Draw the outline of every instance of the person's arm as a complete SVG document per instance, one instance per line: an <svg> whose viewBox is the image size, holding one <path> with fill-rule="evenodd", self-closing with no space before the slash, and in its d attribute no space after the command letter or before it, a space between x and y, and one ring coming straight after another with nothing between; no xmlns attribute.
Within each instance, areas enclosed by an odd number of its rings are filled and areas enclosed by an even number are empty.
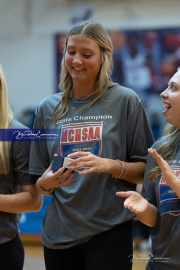
<svg viewBox="0 0 180 270"><path fill-rule="evenodd" d="M10 213L14 213L33 212L37 212L41 209L43 202L43 196L39 193L38 192L35 187L35 184L30 184L32 185L25 185L20 188L22 188L22 192L15 194L0 194L0 211Z"/></svg>
<svg viewBox="0 0 180 270"><path fill-rule="evenodd" d="M126 161L126 166L124 162L123 163L123 174L122 171L122 166L121 166L119 161L117 160L108 160L107 163L109 164L108 169L108 173L109 173L117 177L118 176L122 173L122 178L123 176L124 174L125 176L123 179L127 181L128 182L136 184L141 184L143 183L143 179L146 166L146 164L145 162L141 162L127 163ZM126 171L127 169L127 173L126 175Z"/></svg>
<svg viewBox="0 0 180 270"><path fill-rule="evenodd" d="M148 226L152 227L156 225L157 221L157 216L158 212L157 207L152 204L151 204L138 193L133 191L130 191L126 192L117 192L116 195L120 197L126 197L126 199L124 202L124 206L130 210L131 211L135 213L139 221L140 221Z"/></svg>
<svg viewBox="0 0 180 270"><path fill-rule="evenodd" d="M173 172L168 164L156 151L156 150L151 148L151 149L148 150L149 154L150 154L155 158L157 162L160 167L163 177L166 182L166 184L170 186L175 192L178 197L180 198L180 180Z"/></svg>
<svg viewBox="0 0 180 270"><path fill-rule="evenodd" d="M131 163L119 162L118 160L114 160L105 158L103 158L96 156L89 152L77 152L72 154L68 155L68 159L69 158L79 157L75 159L68 165L76 165L74 169L76 170L84 167L88 167L90 168L85 171L83 171L78 174L83 175L85 175L93 172L102 173L109 173L114 176L117 177L121 175L122 178L127 181L133 183L137 184L138 183L143 183L143 178L146 165L146 163L144 162L137 162Z"/></svg>

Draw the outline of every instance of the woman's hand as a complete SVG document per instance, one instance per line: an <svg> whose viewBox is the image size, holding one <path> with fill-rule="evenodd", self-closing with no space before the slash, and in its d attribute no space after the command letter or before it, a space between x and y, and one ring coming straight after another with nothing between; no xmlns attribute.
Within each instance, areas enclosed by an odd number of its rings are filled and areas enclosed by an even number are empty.
<svg viewBox="0 0 180 270"><path fill-rule="evenodd" d="M150 148L149 150L148 148L148 153L152 155L154 157L158 164L160 168L164 179L169 186L173 180L173 179L177 178L178 182L179 180L175 175L166 161L157 153L155 149Z"/></svg>
<svg viewBox="0 0 180 270"><path fill-rule="evenodd" d="M120 197L124 197L127 199L124 202L124 207L127 208L131 211L135 213L144 213L147 209L149 203L148 202L148 201L143 198L139 193L133 191L129 191L127 192L117 192L116 195Z"/></svg>
<svg viewBox="0 0 180 270"><path fill-rule="evenodd" d="M80 169L84 167L90 167L86 170L78 173L81 175L85 175L93 172L102 173L108 172L108 168L109 164L108 163L108 159L99 157L89 152L83 152L79 151L81 152L76 152L67 156L69 158L73 158L78 157L75 159L67 165L71 166L75 165L74 170L76 170Z"/></svg>
<svg viewBox="0 0 180 270"><path fill-rule="evenodd" d="M73 176L72 172L74 169L75 168L68 169L64 174L63 172L65 168L60 168L57 172L53 172L51 169L52 163L51 164L49 167L39 179L39 184L42 188L46 190L50 190L54 188L63 187L70 185L72 181ZM67 178L67 179L65 182L64 180Z"/></svg>
<svg viewBox="0 0 180 270"><path fill-rule="evenodd" d="M126 199L124 202L124 207L135 213L139 221L151 227L155 226L157 223L157 218L158 212L157 207L151 204L138 193L133 191L129 191L127 192L117 192L116 195L120 197L126 197Z"/></svg>

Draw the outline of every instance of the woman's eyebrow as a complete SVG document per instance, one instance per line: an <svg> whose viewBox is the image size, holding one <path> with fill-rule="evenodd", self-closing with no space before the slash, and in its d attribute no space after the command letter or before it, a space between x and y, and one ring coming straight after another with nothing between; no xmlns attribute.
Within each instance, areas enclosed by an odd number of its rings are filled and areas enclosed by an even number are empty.
<svg viewBox="0 0 180 270"><path fill-rule="evenodd" d="M173 84L179 87L180 87L180 81L179 83L177 82L172 81L168 83L168 87L169 86Z"/></svg>

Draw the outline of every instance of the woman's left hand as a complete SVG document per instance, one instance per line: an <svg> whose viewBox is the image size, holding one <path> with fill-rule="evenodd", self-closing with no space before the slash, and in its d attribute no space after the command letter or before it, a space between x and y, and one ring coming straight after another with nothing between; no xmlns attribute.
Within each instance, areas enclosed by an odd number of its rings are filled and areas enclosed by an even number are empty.
<svg viewBox="0 0 180 270"><path fill-rule="evenodd" d="M71 162L67 165L71 166L75 165L74 170L76 170L80 169L84 167L90 167L86 170L78 173L81 175L85 175L94 172L100 173L104 173L108 172L108 159L99 157L89 152L85 152L79 151L81 152L76 152L67 156L69 158L76 158Z"/></svg>
<svg viewBox="0 0 180 270"><path fill-rule="evenodd" d="M148 148L148 153L152 155L154 157L158 164L160 168L164 179L169 186L170 184L174 178L177 178L171 169L171 168L165 160L157 153L155 149L150 148L149 150Z"/></svg>

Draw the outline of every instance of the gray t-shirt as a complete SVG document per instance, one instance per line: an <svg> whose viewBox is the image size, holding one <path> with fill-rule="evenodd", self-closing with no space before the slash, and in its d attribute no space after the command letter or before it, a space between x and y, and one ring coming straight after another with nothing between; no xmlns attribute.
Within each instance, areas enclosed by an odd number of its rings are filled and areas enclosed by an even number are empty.
<svg viewBox="0 0 180 270"><path fill-rule="evenodd" d="M62 156L66 156L72 152L81 151L88 151L103 158L118 159L130 162L142 161L146 162L147 154L147 148L151 146L153 142L153 137L145 113L143 103L133 90L117 85L108 89L104 95L93 105L87 110L80 114L78 114L76 109L83 105L87 100L70 100L70 108L67 114L63 118L59 120L56 126L57 130L61 129L61 137L60 142L56 141L40 142L32 142L31 146L30 163L30 173L40 175L47 169L51 162L55 153ZM88 175L81 176L75 171L72 182L69 186L55 189L52 203L49 207L44 217L42 225L43 243L46 247L54 249L64 249L88 241L92 236L108 230L120 223L126 222L134 217L134 213L123 207L123 199L116 196L116 191L122 191L135 190L136 186L123 180L114 178L109 173L92 173ZM50 118L53 114L53 110L61 98L61 92L47 98L42 101L37 108L34 128L54 129L54 125Z"/></svg>
<svg viewBox="0 0 180 270"><path fill-rule="evenodd" d="M154 159L150 154L148 158L143 187L142 194L144 198L157 207L158 211L158 216L157 223L154 228L152 234L152 252L150 255L150 259L146 267L147 270L180 270L180 259L179 255L180 241L180 235L179 231L180 225L180 200L174 191L171 187L167 185L161 174L153 183L149 183L148 176L148 172L155 166ZM171 164L171 168L176 175L176 176L180 178L180 146L174 159ZM157 149L164 139L162 139L153 145L153 148Z"/></svg>
<svg viewBox="0 0 180 270"><path fill-rule="evenodd" d="M8 175L0 175L0 194L15 194L20 192L20 186L34 184L34 181L32 176L28 174L29 164L30 142L15 141L11 141L9 144L10 166L9 173ZM18 227L21 215L22 214L10 213L0 211L0 245L9 241L13 239L17 235L18 231ZM13 119L8 129L28 129L18 121Z"/></svg>

